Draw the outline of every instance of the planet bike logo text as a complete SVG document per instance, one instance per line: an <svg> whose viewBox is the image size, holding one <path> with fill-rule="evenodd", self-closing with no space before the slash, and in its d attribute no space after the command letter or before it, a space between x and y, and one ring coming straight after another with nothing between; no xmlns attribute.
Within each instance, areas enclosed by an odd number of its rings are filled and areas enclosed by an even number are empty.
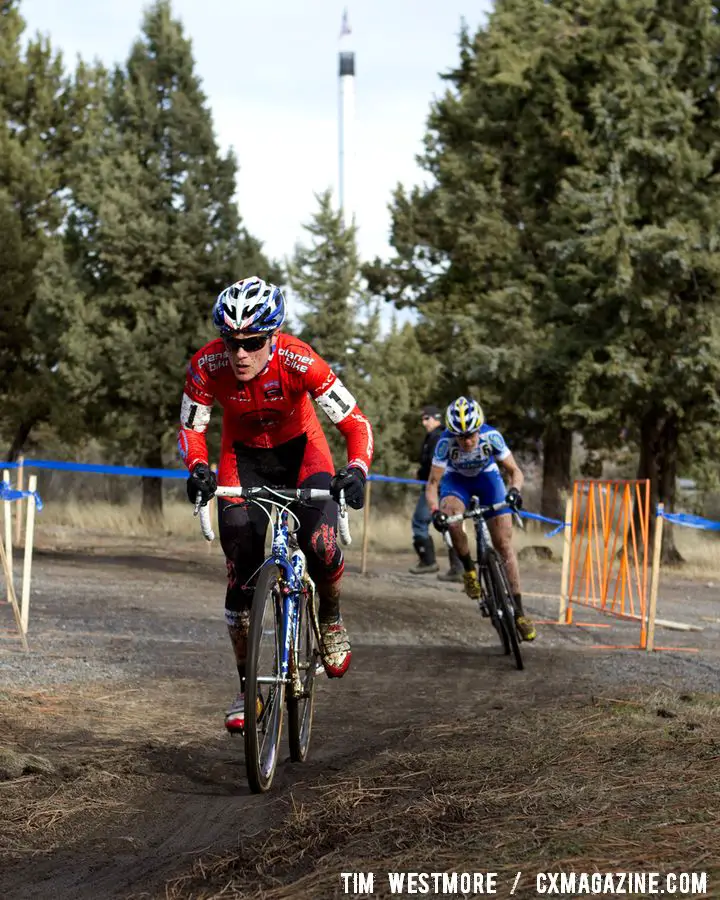
<svg viewBox="0 0 720 900"><path fill-rule="evenodd" d="M222 352L218 353L207 353L200 357L197 362L199 368L205 366L209 372L213 373L229 365L229 360L226 352Z"/></svg>
<svg viewBox="0 0 720 900"><path fill-rule="evenodd" d="M301 372L307 372L309 367L315 362L314 357L292 352L290 349L282 348L277 352L286 367Z"/></svg>

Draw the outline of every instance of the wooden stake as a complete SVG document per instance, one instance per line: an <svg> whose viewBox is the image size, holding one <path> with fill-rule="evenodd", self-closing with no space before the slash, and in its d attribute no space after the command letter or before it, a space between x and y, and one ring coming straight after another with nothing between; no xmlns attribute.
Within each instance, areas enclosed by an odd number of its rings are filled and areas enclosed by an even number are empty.
<svg viewBox="0 0 720 900"><path fill-rule="evenodd" d="M13 580L13 564L12 541L12 501L6 500L4 503L4 529L5 551L8 567L9 579ZM12 487L10 479L10 470L3 470L3 481Z"/></svg>
<svg viewBox="0 0 720 900"><path fill-rule="evenodd" d="M647 651L652 652L654 648L654 640L660 571L662 542L664 504L659 503L657 509L653 549L652 573L646 646Z"/></svg>
<svg viewBox="0 0 720 900"><path fill-rule="evenodd" d="M11 573L8 566L8 562L2 542L0 542L0 561L5 577L7 589L8 601L12 607L19 635L21 639L24 651L28 651L29 649L25 635L22 628L21 614L18 605Z"/></svg>
<svg viewBox="0 0 720 900"><path fill-rule="evenodd" d="M563 549L561 581L559 611L558 616L558 623L564 624L569 600L567 596L568 588L569 569L571 538L572 510L572 498L567 499L565 511L565 526L563 530Z"/></svg>
<svg viewBox="0 0 720 900"><path fill-rule="evenodd" d="M22 500L15 500L15 514L17 517L15 520L15 543L18 547L22 538ZM25 482L25 473L24 469L25 457L20 455L18 458L17 483L17 489L21 491Z"/></svg>
<svg viewBox="0 0 720 900"><path fill-rule="evenodd" d="M366 574L367 570L367 557L369 537L369 524L371 500L371 482L366 480L365 489L365 495L363 515L363 534L361 558L361 574Z"/></svg>
<svg viewBox="0 0 720 900"><path fill-rule="evenodd" d="M21 602L21 617L23 634L27 634L29 621L29 611L31 576L36 500L33 495L27 499L27 507L23 571ZM29 478L28 489L32 494L37 490L37 476L32 474Z"/></svg>

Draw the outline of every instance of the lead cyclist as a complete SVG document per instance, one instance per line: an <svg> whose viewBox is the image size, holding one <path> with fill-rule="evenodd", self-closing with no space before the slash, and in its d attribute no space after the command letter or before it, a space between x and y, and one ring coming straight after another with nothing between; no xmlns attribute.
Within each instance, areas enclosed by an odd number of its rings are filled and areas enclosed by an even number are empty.
<svg viewBox="0 0 720 900"><path fill-rule="evenodd" d="M213 308L213 322L221 335L196 352L188 365L180 416L179 451L190 473L187 484L189 500L194 503L199 493L203 505L213 496L218 482L210 466L205 435L215 401L224 408L218 476L222 485L328 488L336 501L343 490L347 504L357 510L363 507L365 482L373 456L373 430L352 396L325 361L318 356L309 345L280 331L287 315L284 296L278 287L253 275L229 286L220 293ZM250 612L256 571L263 561L267 518L256 506L237 499L221 498L218 503L219 531L228 571L225 616L236 660L241 689L226 714L225 725L230 732L242 732L245 721L245 675ZM351 662L351 645L340 611L340 588L345 560L337 540L338 504L330 500L307 503L294 510L299 522L298 541L307 558L308 572L317 586L323 663L328 677L343 677ZM328 445L310 398L320 406L347 441L347 464L335 472Z"/></svg>
<svg viewBox="0 0 720 900"><path fill-rule="evenodd" d="M461 396L448 406L445 419L446 429L437 443L426 488L426 496L435 527L440 531L449 530L453 545L463 565L465 593L472 599L479 599L481 594L476 565L471 557L468 539L462 522L447 525L448 516L462 514L469 505L472 496L478 496L482 505L492 505L505 500L512 509L521 509L524 476L500 432L485 422L483 410L477 401ZM499 510L485 515L493 543L503 559L513 595L517 628L524 641L535 640L536 631L532 622L523 612L517 556L512 543L512 518L509 510ZM511 483L507 491L500 473L502 468Z"/></svg>

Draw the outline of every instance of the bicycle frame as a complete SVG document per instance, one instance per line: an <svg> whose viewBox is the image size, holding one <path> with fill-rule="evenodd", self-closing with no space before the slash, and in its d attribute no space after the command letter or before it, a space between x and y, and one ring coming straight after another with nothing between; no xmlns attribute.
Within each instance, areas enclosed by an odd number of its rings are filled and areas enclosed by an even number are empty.
<svg viewBox="0 0 720 900"><path fill-rule="evenodd" d="M473 519L477 538L478 564L483 560L488 550L494 547L485 515L490 512L496 512L503 509L512 514L514 523L523 528L523 523L515 509L511 508L504 500L492 505L481 506L477 497L472 497L470 506L462 513L457 514L447 517L448 524L458 523L468 519Z"/></svg>
<svg viewBox="0 0 720 900"><path fill-rule="evenodd" d="M306 558L293 539L288 520L291 513L288 507L295 500L327 499L330 495L326 489L302 488L291 492L269 488L251 488L247 489L218 486L215 496L243 498L260 506L268 517L272 527L272 541L270 554L257 571L256 575L269 566L277 566L281 571L282 598L281 621L280 678L259 677L260 682L273 684L280 683L290 684L294 696L301 697L303 689L298 673L298 633L300 622L300 602L304 588L303 581L306 570ZM202 532L207 541L213 541L215 536L211 524L207 505L201 507L199 496L195 506L195 515L199 515ZM338 529L342 543L349 546L351 538L343 492L339 502L340 510ZM310 605L313 629L319 642L319 627ZM274 507L274 521L265 505L271 503Z"/></svg>
<svg viewBox="0 0 720 900"><path fill-rule="evenodd" d="M283 682L290 685L294 693L303 691L299 680L297 655L300 603L303 587L303 579L306 563L304 555L298 547L294 548L291 556L291 540L288 523L288 507L276 507L275 520L272 525L273 535L270 555L264 562L259 571L268 566L276 566L281 569L282 601L281 620L282 624L281 635L280 675ZM290 667L291 657L293 661L292 673L297 677L297 683L290 675ZM261 677L257 680L275 683L275 679Z"/></svg>

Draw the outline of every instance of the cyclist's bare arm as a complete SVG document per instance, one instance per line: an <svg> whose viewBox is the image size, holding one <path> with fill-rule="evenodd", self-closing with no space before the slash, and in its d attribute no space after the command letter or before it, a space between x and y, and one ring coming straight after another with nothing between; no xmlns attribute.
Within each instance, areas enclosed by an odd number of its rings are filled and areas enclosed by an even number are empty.
<svg viewBox="0 0 720 900"><path fill-rule="evenodd" d="M439 508L439 487L440 481L445 471L444 466L432 466L425 490L426 499L431 512Z"/></svg>
<svg viewBox="0 0 720 900"><path fill-rule="evenodd" d="M521 491L524 483L524 475L517 463L512 453L511 453L503 459L498 461L498 465L507 477L508 487L514 487Z"/></svg>

